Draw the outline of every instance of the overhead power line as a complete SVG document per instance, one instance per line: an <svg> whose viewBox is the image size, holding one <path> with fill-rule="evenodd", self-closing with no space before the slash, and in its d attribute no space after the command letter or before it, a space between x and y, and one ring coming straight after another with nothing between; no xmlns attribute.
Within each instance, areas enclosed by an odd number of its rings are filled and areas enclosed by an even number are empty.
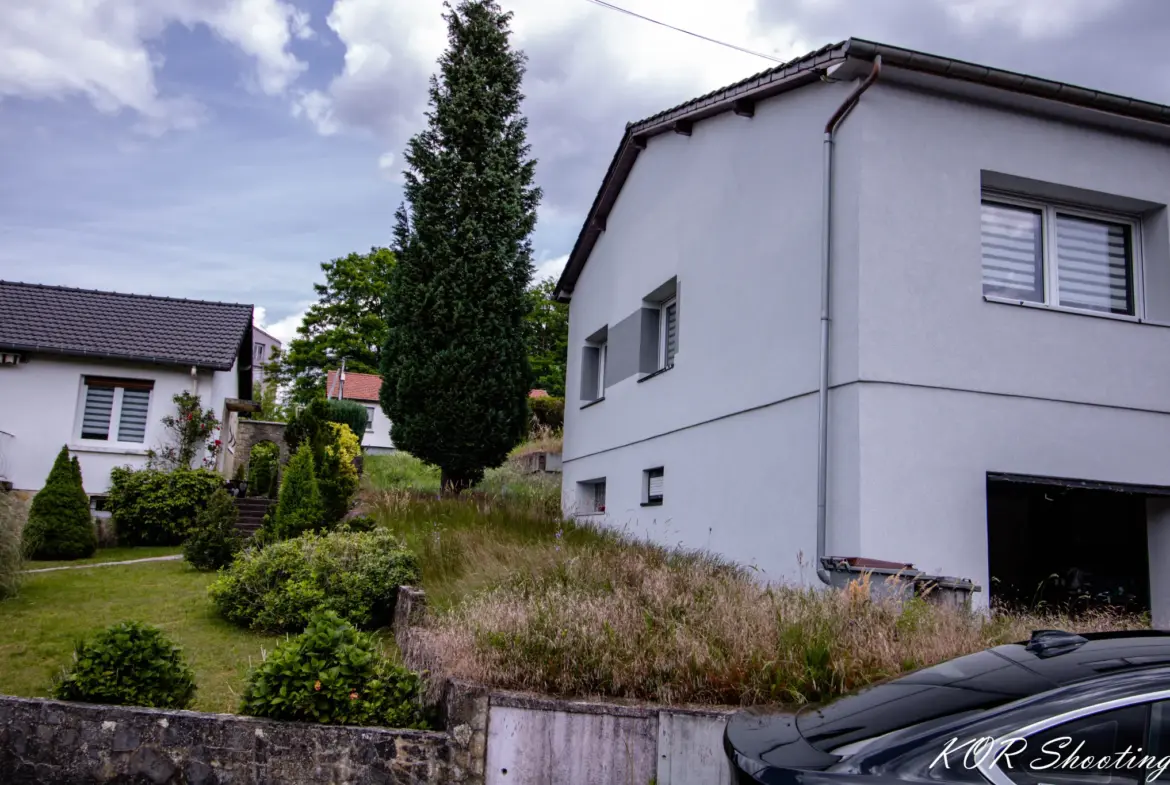
<svg viewBox="0 0 1170 785"><path fill-rule="evenodd" d="M780 58L716 39L678 27L669 24L643 15L602 0L587 0L587 1L604 8L625 14L638 19L711 43L744 53L769 60L780 64L785 61Z"/></svg>

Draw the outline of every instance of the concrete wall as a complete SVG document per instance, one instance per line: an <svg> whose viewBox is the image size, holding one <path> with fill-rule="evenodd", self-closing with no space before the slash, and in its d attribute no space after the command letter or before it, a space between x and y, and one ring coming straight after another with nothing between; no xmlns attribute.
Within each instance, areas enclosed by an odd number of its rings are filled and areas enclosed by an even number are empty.
<svg viewBox="0 0 1170 785"><path fill-rule="evenodd" d="M690 137L672 134L653 137L640 155L576 287L570 309L563 499L572 511L580 480L607 478L606 523L648 533L665 543L717 548L731 557L755 562L776 575L793 571L801 554L811 560L815 543L815 400L818 368L821 159L821 128L852 85L814 85L760 104L753 119L726 114L698 123ZM582 409L580 376L584 341L603 327L617 325L641 309L644 298L676 276L678 291L678 350L672 369L639 383L639 373L606 388L604 401ZM854 129L847 123L840 134L837 256L834 385L857 379L856 214L861 152ZM846 481L835 486L834 529L847 538L856 529L854 491ZM657 465L665 468L666 499L663 507L641 508L641 472ZM855 464L856 445L835 437L842 467ZM834 400L835 409L856 405L855 395ZM842 415L845 430L856 421L856 411ZM719 420L760 407L772 407L731 419Z"/></svg>
<svg viewBox="0 0 1170 785"><path fill-rule="evenodd" d="M190 389L191 378L188 370L167 367L80 360L32 354L25 364L0 367L0 429L13 435L7 447L10 479L16 490L36 490L41 487L60 448L67 444L80 460L86 492L101 493L108 489L109 469L121 465L144 466L147 451L164 441L165 431L160 419L174 410L172 395ZM123 443L80 440L80 414L84 375L154 380L146 435L143 443ZM199 389L204 405L219 413L223 408L223 397L234 397L237 388L235 372L199 373Z"/></svg>
<svg viewBox="0 0 1170 785"><path fill-rule="evenodd" d="M398 783L405 785L483 782L478 769L469 765L467 750L445 733L385 729L327 726L271 721L237 716L69 703L0 696L0 782L48 784L143 782L191 785L263 785L276 782L292 785L329 782Z"/></svg>

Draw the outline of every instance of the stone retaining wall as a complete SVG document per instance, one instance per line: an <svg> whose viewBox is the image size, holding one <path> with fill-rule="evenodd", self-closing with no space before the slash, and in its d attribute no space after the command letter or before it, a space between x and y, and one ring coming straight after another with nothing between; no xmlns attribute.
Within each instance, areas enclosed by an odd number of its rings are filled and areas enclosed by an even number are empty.
<svg viewBox="0 0 1170 785"><path fill-rule="evenodd" d="M464 744L448 733L287 723L237 716L83 704L0 696L0 781L8 785L64 785L68 783L141 783L199 785L259 785L273 783L370 783L392 785L419 785L435 783L482 784L482 750L477 764L471 756L470 731Z"/></svg>

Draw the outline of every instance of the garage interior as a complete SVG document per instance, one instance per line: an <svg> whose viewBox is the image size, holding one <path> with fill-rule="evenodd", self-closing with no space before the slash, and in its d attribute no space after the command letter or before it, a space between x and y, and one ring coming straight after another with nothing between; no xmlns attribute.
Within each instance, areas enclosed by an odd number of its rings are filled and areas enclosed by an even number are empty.
<svg viewBox="0 0 1170 785"><path fill-rule="evenodd" d="M1166 497L1170 489L989 473L987 480L987 511L990 600L993 605L1027 609L1045 608L1077 611L1107 606L1134 612L1150 611L1150 587L1147 501L1152 495Z"/></svg>

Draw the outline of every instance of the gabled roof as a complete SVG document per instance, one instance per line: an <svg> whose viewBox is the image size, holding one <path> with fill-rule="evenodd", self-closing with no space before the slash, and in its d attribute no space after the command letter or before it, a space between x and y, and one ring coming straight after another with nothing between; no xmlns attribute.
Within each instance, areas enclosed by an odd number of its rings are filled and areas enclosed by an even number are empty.
<svg viewBox="0 0 1170 785"><path fill-rule="evenodd" d="M251 305L169 298L4 281L0 281L0 348L18 351L116 359L230 371L236 359L246 331L250 329L253 310Z"/></svg>
<svg viewBox="0 0 1170 785"><path fill-rule="evenodd" d="M1131 98L857 38L851 38L839 43L831 44L740 81L635 122L628 124L552 296L557 300L568 301L582 269L600 234L604 231L607 218L638 155L652 136L673 131L689 134L694 122L730 111L751 116L755 102L823 79L831 68L850 62L871 62L880 54L884 67L891 66L906 71L1005 90L1014 93L1170 127L1170 107Z"/></svg>
<svg viewBox="0 0 1170 785"><path fill-rule="evenodd" d="M345 375L344 399L375 403L379 401L380 390L382 381L378 375L347 371ZM338 371L332 370L327 372L327 380L326 385L327 397L334 398L338 397L339 389Z"/></svg>

